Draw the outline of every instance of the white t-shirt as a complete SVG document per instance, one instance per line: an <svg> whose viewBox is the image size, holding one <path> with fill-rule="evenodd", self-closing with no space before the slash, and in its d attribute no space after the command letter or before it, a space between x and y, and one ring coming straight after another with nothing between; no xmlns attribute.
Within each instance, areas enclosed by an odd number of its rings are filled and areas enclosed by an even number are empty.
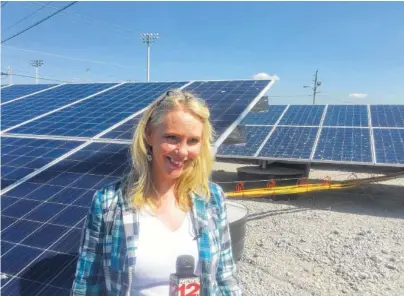
<svg viewBox="0 0 404 296"><path fill-rule="evenodd" d="M198 246L195 233L192 225L191 214L187 214L181 227L172 233L163 223L149 212L143 210L139 212L139 235L136 253L136 261L131 290L131 296L152 296L169 295L169 280L170 274L176 272L176 261L178 256L183 255L192 255L195 259L195 274L200 276L201 270L199 259Z"/></svg>

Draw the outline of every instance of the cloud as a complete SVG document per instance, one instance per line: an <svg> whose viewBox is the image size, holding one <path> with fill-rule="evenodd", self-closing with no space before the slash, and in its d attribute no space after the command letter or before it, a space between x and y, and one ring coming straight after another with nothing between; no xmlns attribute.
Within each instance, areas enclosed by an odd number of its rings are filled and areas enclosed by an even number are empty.
<svg viewBox="0 0 404 296"><path fill-rule="evenodd" d="M348 95L350 96L349 97L357 98L362 99L367 97L368 95L369 94L361 93L352 93Z"/></svg>
<svg viewBox="0 0 404 296"><path fill-rule="evenodd" d="M280 80L279 76L275 75L277 74L271 75L267 74L267 73L262 72L260 73L254 74L252 77L252 79L259 80L269 79L274 80Z"/></svg>

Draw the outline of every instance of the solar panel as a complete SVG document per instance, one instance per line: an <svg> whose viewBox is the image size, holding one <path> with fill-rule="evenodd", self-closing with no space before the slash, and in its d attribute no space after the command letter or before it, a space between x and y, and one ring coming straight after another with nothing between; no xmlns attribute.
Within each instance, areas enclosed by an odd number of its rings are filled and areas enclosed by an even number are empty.
<svg viewBox="0 0 404 296"><path fill-rule="evenodd" d="M37 169L51 162L62 155L77 147L81 142L69 141L60 141L40 139L27 139L2 137L1 140L1 174L1 188L4 188L23 178Z"/></svg>
<svg viewBox="0 0 404 296"><path fill-rule="evenodd" d="M6 202L6 206L2 208L3 227L2 232L2 243L6 244L6 248L2 255L2 272L8 275L5 289L13 289L13 277L30 281L34 276L39 291L50 286L65 290L70 289L75 268L76 260L82 225L95 190L111 182L118 180L128 168L129 145L92 143L55 165L42 172L28 181L5 193L2 197ZM54 260L58 256L66 259L62 265L55 265L56 271L50 272L42 265L44 259ZM28 270L37 270L28 276ZM42 291L37 295L44 295Z"/></svg>
<svg viewBox="0 0 404 296"><path fill-rule="evenodd" d="M370 137L370 130L367 128L332 128L324 127L321 132L314 156L313 160L323 160L348 163L349 162L372 163L372 157Z"/></svg>
<svg viewBox="0 0 404 296"><path fill-rule="evenodd" d="M211 112L211 121L217 135L221 135L238 117L244 110L258 95L264 88L268 86L268 81L206 81L202 82L193 82L184 89L202 97L210 108ZM104 138L123 139L131 139L134 127L138 120L138 118L118 127L102 137Z"/></svg>
<svg viewBox="0 0 404 296"><path fill-rule="evenodd" d="M285 105L272 105L268 106L268 110L265 112L251 112L243 119L242 124L251 125L275 125L275 124L287 106Z"/></svg>
<svg viewBox="0 0 404 296"><path fill-rule="evenodd" d="M113 86L116 84L108 83L98 83L94 84L67 84L36 95L31 96L21 100L16 101L6 105L2 106L1 111L2 119L1 124L2 130L6 129L20 123L24 122L44 113L48 112L65 105L86 97Z"/></svg>
<svg viewBox="0 0 404 296"><path fill-rule="evenodd" d="M279 123L279 125L284 125L305 126L319 126L320 122L325 106L321 105L291 105L286 112Z"/></svg>
<svg viewBox="0 0 404 296"><path fill-rule="evenodd" d="M372 127L404 127L404 105L371 105L370 110L371 108Z"/></svg>
<svg viewBox="0 0 404 296"><path fill-rule="evenodd" d="M376 157L376 163L381 164L404 164L404 129L382 129L374 128L373 130L375 151Z"/></svg>
<svg viewBox="0 0 404 296"><path fill-rule="evenodd" d="M268 135L272 128L272 126L246 126L245 128L246 138L246 142L241 144L223 144L218 148L217 155L221 157L224 156L237 156L252 157L258 149L265 138Z"/></svg>
<svg viewBox="0 0 404 296"><path fill-rule="evenodd" d="M368 121L368 114L366 105L329 105L327 111L324 121L323 126L350 126L367 127L369 126Z"/></svg>
<svg viewBox="0 0 404 296"><path fill-rule="evenodd" d="M194 82L185 88L185 89L198 95L205 100L210 109L213 127L218 135L222 134L240 115L255 98L269 85L270 81L268 80L242 80L238 81L200 81Z"/></svg>
<svg viewBox="0 0 404 296"><path fill-rule="evenodd" d="M279 159L291 159L308 160L310 157L312 149L318 129L317 127L288 127L278 126L266 142L263 147L258 156L262 158Z"/></svg>
<svg viewBox="0 0 404 296"><path fill-rule="evenodd" d="M125 140L131 140L133 135L134 130L137 125L137 124L141 117L141 115L135 117L105 134L102 138L116 139Z"/></svg>
<svg viewBox="0 0 404 296"><path fill-rule="evenodd" d="M34 93L41 90L44 90L51 87L55 86L57 84L28 84L24 85L12 85L9 87L2 89L1 90L1 103L7 102L14 99Z"/></svg>
<svg viewBox="0 0 404 296"><path fill-rule="evenodd" d="M70 136L92 137L105 130L136 112L148 106L150 103L164 92L172 88L178 88L185 84L185 82L162 82L160 83L127 83L84 101L39 119L26 124L13 130L14 133L45 135Z"/></svg>

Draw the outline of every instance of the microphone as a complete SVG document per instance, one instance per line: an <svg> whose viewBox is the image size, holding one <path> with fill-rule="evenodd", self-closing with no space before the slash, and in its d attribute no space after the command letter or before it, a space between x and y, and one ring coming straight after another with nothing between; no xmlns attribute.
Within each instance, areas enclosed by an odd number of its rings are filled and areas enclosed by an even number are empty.
<svg viewBox="0 0 404 296"><path fill-rule="evenodd" d="M176 273L170 275L170 287L169 296L200 296L200 278L194 274L195 266L195 258L191 255L182 255L177 258L176 265Z"/></svg>

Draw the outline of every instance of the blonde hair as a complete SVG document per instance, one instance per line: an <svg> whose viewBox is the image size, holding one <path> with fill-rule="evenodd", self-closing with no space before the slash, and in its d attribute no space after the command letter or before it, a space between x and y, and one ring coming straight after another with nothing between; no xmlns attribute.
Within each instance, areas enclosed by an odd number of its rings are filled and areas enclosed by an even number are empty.
<svg viewBox="0 0 404 296"><path fill-rule="evenodd" d="M193 164L187 167L178 179L175 185L175 193L178 205L185 211L189 210L191 206L190 192L194 192L210 200L209 180L214 160L214 156L211 147L213 141L214 133L210 120L210 112L204 101L191 93L179 89L175 89L167 92L152 103L144 113L138 124L133 136L131 151L132 168L127 183L125 196L132 205L137 208L141 208L145 205L149 205L154 211L158 208L160 203L160 199L148 197L155 189L152 179L151 171L152 167L151 162L147 160L148 153L150 148L146 141L146 132L149 127L157 127L167 113L177 108L183 108L188 111L201 120L203 124L203 129L201 141L201 151L197 158L193 160Z"/></svg>

